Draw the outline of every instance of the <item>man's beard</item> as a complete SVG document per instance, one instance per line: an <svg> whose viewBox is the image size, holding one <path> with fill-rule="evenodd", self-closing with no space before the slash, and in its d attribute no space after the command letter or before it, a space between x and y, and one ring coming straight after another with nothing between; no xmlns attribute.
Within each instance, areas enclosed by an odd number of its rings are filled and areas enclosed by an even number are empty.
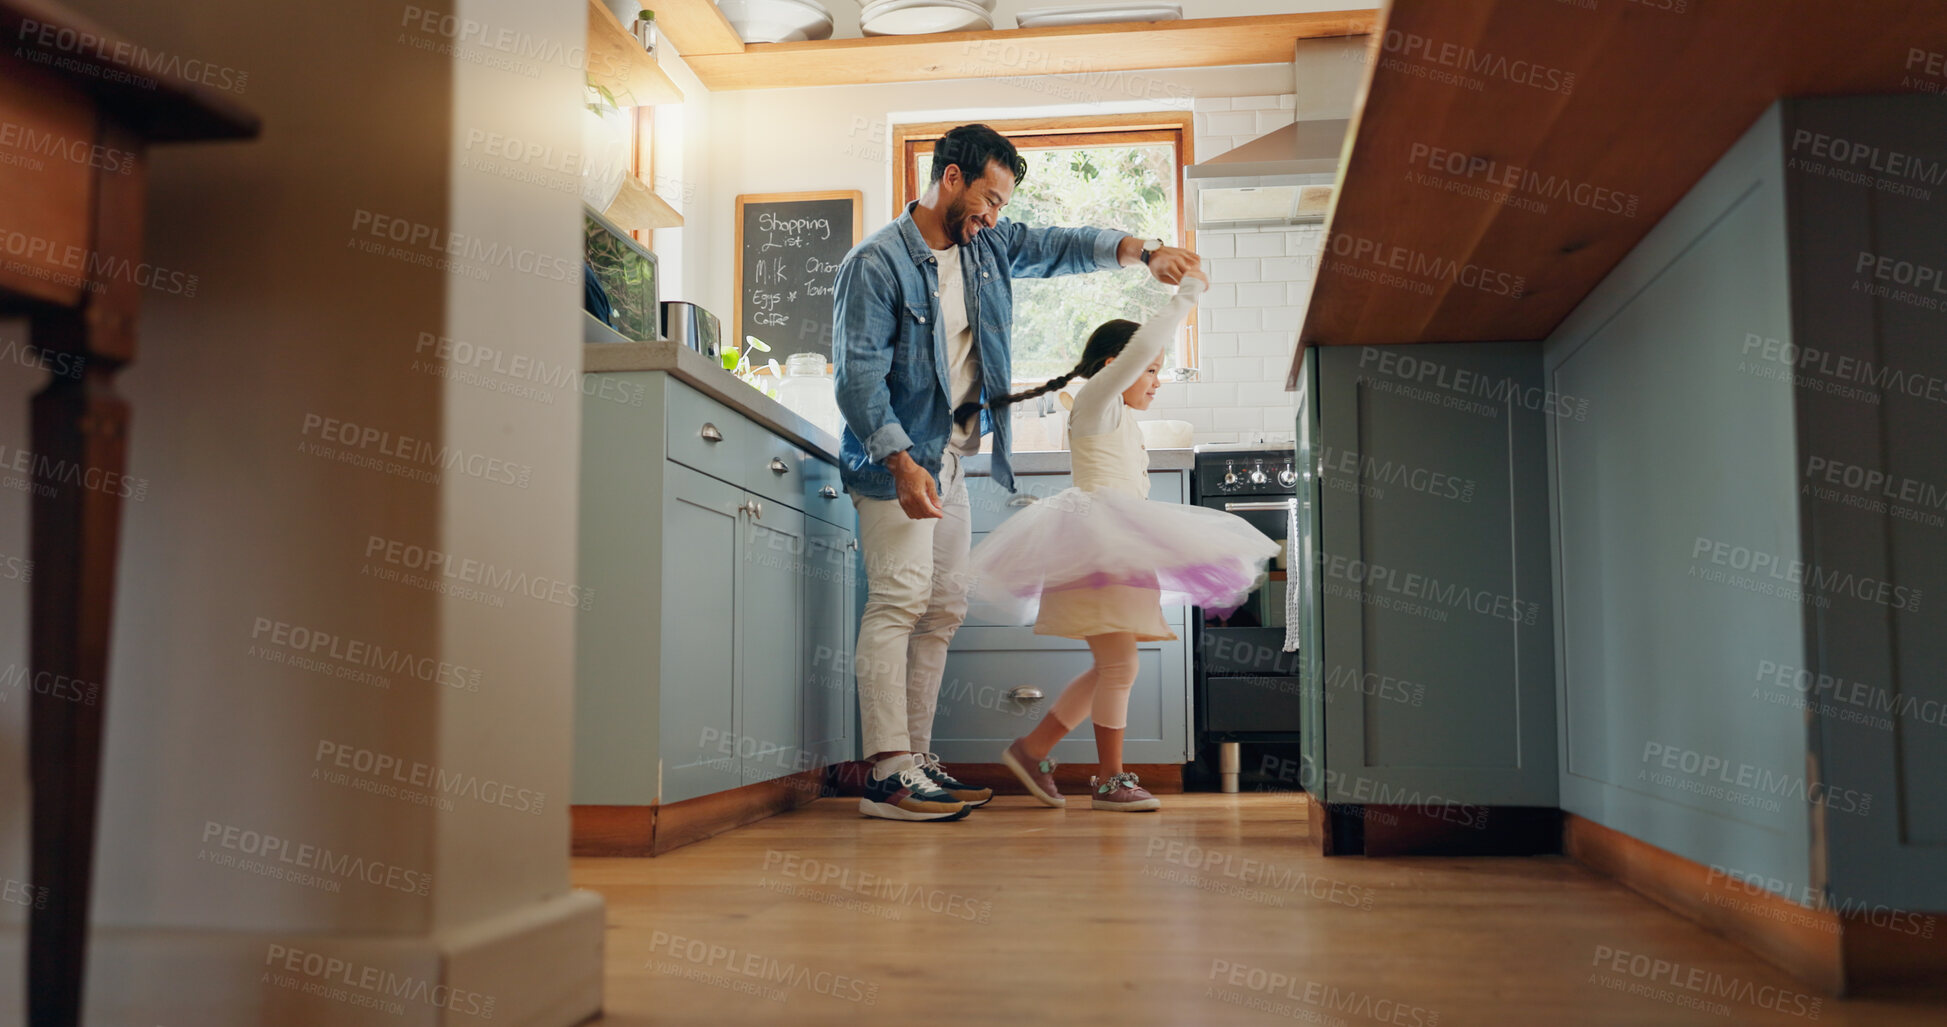
<svg viewBox="0 0 1947 1027"><path fill-rule="evenodd" d="M965 224L967 217L967 204L964 199L952 201L947 210L945 216L945 230L951 244L957 246L966 244Z"/></svg>

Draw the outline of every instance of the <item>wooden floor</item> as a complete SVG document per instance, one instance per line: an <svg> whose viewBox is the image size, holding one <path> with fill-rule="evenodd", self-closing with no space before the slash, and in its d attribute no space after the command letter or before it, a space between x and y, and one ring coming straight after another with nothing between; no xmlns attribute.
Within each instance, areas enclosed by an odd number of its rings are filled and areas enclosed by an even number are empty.
<svg viewBox="0 0 1947 1027"><path fill-rule="evenodd" d="M1146 1024L1173 1025L1298 1023L1430 1027L1469 1025L1822 1024L1942 1024L1943 1009L1912 1000L1825 1000L1746 952L1565 859L1325 859L1314 852L1301 803L1293 795L1170 795L1156 815L1046 809L1019 797L1001 797L963 822L899 824L859 817L853 799L829 799L654 859L575 859L574 883L603 893L608 904L606 1027L658 1024Z"/></svg>

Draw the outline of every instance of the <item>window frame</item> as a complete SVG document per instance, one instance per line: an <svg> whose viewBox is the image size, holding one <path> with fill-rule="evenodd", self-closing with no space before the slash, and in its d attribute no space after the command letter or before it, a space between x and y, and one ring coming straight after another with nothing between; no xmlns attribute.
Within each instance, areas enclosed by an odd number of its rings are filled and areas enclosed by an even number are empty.
<svg viewBox="0 0 1947 1027"><path fill-rule="evenodd" d="M1187 218L1184 169L1194 163L1192 115L1190 111L985 121L1022 150L1166 143L1174 146L1176 166L1176 226L1178 245L1195 249L1195 233ZM931 153L938 138L968 121L911 123L893 127L894 185L891 215L895 220L929 183L918 182L917 164L919 156ZM1193 316L1185 326L1183 366L1201 371L1198 321Z"/></svg>

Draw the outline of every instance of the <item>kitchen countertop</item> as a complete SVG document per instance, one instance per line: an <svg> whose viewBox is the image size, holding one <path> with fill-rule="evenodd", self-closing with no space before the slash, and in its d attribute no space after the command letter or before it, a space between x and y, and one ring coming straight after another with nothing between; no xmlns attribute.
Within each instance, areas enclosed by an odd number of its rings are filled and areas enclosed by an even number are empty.
<svg viewBox="0 0 1947 1027"><path fill-rule="evenodd" d="M832 464L838 462L839 440L744 382L702 354L673 341L584 344L583 372L590 373L664 371ZM1016 474L1061 474L1071 472L1069 451L1017 452L1010 462ZM1194 467L1194 450L1187 448L1149 450L1150 470L1188 470ZM967 458L964 468L969 475L988 476L990 456L982 454Z"/></svg>
<svg viewBox="0 0 1947 1027"><path fill-rule="evenodd" d="M673 341L584 344L583 372L590 373L664 371L832 464L839 463L840 440L740 379L700 353Z"/></svg>

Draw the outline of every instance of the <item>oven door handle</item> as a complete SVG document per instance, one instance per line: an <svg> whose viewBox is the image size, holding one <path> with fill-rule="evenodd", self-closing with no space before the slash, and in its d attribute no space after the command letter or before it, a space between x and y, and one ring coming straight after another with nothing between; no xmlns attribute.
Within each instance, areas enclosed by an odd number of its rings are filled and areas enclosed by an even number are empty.
<svg viewBox="0 0 1947 1027"><path fill-rule="evenodd" d="M1224 511L1231 512L1287 510L1293 507L1296 502L1295 498L1272 501L1254 501L1244 502L1226 501L1223 506Z"/></svg>

